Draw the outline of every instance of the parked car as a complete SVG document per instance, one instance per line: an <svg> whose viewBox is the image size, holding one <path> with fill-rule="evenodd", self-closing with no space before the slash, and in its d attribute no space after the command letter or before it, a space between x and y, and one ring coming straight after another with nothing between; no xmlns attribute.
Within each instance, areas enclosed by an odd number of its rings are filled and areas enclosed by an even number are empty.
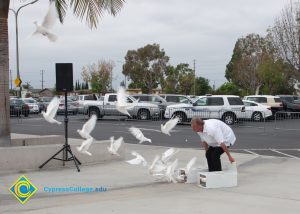
<svg viewBox="0 0 300 214"><path fill-rule="evenodd" d="M150 103L158 105L160 109L160 116L163 117L164 115L165 110L168 105L175 104L175 102L168 102L164 99L158 95L154 94L135 94L131 96L140 101L138 102L149 103Z"/></svg>
<svg viewBox="0 0 300 214"><path fill-rule="evenodd" d="M67 110L68 114L71 114L76 115L78 112L78 107L76 101L75 103L71 97L67 97ZM57 114L64 114L65 112L65 99L60 99L60 102L59 107L57 111Z"/></svg>
<svg viewBox="0 0 300 214"><path fill-rule="evenodd" d="M280 98L281 97L276 96L266 95L252 95L250 96L245 96L244 99L245 100L253 101L261 104L266 105L271 107L271 112L272 110L273 115L278 111L282 111L283 109L283 104Z"/></svg>
<svg viewBox="0 0 300 214"><path fill-rule="evenodd" d="M283 105L283 110L291 112L300 112L300 105L296 103L295 102L294 97L291 95L278 95L282 101Z"/></svg>
<svg viewBox="0 0 300 214"><path fill-rule="evenodd" d="M30 112L29 107L23 100L14 98L12 99L10 99L10 113L11 117L13 115L17 116L24 115L26 117L28 117L29 113Z"/></svg>
<svg viewBox="0 0 300 214"><path fill-rule="evenodd" d="M192 100L186 96L182 95L174 94L160 94L159 96L166 100L167 102L180 103L184 103L189 104L187 103L192 103Z"/></svg>
<svg viewBox="0 0 300 214"><path fill-rule="evenodd" d="M38 97L38 101L40 108L41 111L44 111L48 108L47 107L53 98L54 97L40 97L39 99Z"/></svg>
<svg viewBox="0 0 300 214"><path fill-rule="evenodd" d="M245 111L244 118L246 119L250 119L254 121L260 121L267 118L272 116L271 106L263 105L262 104L247 100L243 100L243 102L245 106Z"/></svg>
<svg viewBox="0 0 300 214"><path fill-rule="evenodd" d="M95 115L99 118L101 118L105 116L128 116L119 112L116 107L117 98L117 94L115 93L108 93L103 97L103 101L99 100L94 102L94 103L87 104L88 112L89 116L94 115ZM142 120L147 120L152 118L156 118L160 116L160 110L157 104L138 102L137 105L130 109L128 109L129 114L134 118L136 118ZM136 101L136 99L135 98L131 96L127 96L127 101L128 103L132 103Z"/></svg>
<svg viewBox="0 0 300 214"><path fill-rule="evenodd" d="M184 122L189 121L192 117L196 116L205 119L210 119L210 118L223 120L226 124L231 125L235 123L238 119L242 118L242 115L245 111L245 107L240 97L232 95L214 95L210 96L201 96L191 104L179 104L171 105L167 106L165 113L165 118L179 117L180 122Z"/></svg>
<svg viewBox="0 0 300 214"><path fill-rule="evenodd" d="M37 102L37 101L32 98L22 98L22 99L29 107L30 113L39 113L40 111L39 106Z"/></svg>

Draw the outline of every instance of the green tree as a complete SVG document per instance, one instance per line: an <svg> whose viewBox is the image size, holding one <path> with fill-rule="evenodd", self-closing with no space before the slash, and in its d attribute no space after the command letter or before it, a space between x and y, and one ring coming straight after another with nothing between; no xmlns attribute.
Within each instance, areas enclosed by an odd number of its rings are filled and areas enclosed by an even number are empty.
<svg viewBox="0 0 300 214"><path fill-rule="evenodd" d="M202 77L197 77L195 81L195 94L199 96L199 95L203 95L208 94L212 92L212 89L210 85L209 84L209 80Z"/></svg>
<svg viewBox="0 0 300 214"><path fill-rule="evenodd" d="M259 75L258 68L261 62L262 56L264 54L270 54L267 46L267 42L264 38L259 35L255 34L250 34L243 38L239 38L236 43L234 48L232 57L230 61L227 65L225 75L228 81L232 82L237 85L244 89L248 89L250 93L254 94L259 88L262 84L262 80L261 80Z"/></svg>
<svg viewBox="0 0 300 214"><path fill-rule="evenodd" d="M144 87L142 87L144 93L151 93L152 89L157 88L164 74L169 58L165 53L165 51L157 44L151 45L149 44L145 46L136 50L129 50L125 57L125 63L123 66L123 74L130 78L133 83L142 83Z"/></svg>
<svg viewBox="0 0 300 214"><path fill-rule="evenodd" d="M131 82L130 84L129 82L128 88L133 89L138 89L136 88L144 89L145 87L146 86L142 83L136 82Z"/></svg>
<svg viewBox="0 0 300 214"><path fill-rule="evenodd" d="M176 70L178 70L179 74L179 79L178 92L182 94L189 95L191 92L192 88L194 84L194 73L193 69L189 68L189 64L185 63L181 63L176 66Z"/></svg>
<svg viewBox="0 0 300 214"><path fill-rule="evenodd" d="M1 0L0 3L0 71L0 146L10 146L10 123L9 100L9 56L8 52L9 48L8 35L8 16L9 10L10 0ZM55 1L57 10L59 15L59 18L62 24L65 17L67 9L70 8L75 15L82 20L85 19L87 24L91 28L96 28L99 21L99 18L103 16L104 12L107 12L115 16L121 9L124 3L124 0L56 0L49 0L51 1Z"/></svg>
<svg viewBox="0 0 300 214"><path fill-rule="evenodd" d="M236 85L232 82L227 82L222 85L216 90L216 94L223 95L235 95L242 96L242 90Z"/></svg>
<svg viewBox="0 0 300 214"><path fill-rule="evenodd" d="M264 83L261 90L263 94L274 94L272 95L281 94L292 94L294 90L293 85L294 87L294 80L293 76L295 76L290 72L295 69L288 63L283 61L284 60L278 60L274 63L273 59L268 56L265 56L263 60L258 69L259 69L259 74Z"/></svg>
<svg viewBox="0 0 300 214"><path fill-rule="evenodd" d="M107 92L110 88L112 71L114 67L114 62L112 61L108 61L102 60L97 63L96 63L83 67L83 70L81 74L84 81L90 82L91 84L92 92L100 94L103 94ZM86 88L85 87L85 83L82 83L82 89Z"/></svg>

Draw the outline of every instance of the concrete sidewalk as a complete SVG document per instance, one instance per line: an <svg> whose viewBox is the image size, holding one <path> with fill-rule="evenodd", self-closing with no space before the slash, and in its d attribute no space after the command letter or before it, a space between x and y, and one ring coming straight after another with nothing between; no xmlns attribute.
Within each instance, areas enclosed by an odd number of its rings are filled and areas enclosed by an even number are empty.
<svg viewBox="0 0 300 214"><path fill-rule="evenodd" d="M300 207L300 161L294 159L266 157L234 153L238 166L238 187L232 188L208 189L202 189L193 184L172 184L157 182L149 175L147 169L141 166L135 166L129 165L123 161L114 161L103 164L81 166L81 173L77 172L75 168L69 167L10 174L4 173L0 174L0 213L86 213L181 213L241 213L245 214L262 213L299 213ZM40 190L22 206L7 190L17 178L24 174ZM159 154L164 151L165 147L139 145L125 144L125 159L131 159L130 151L134 150L145 156L148 162L152 161L155 154ZM98 193L44 193L44 187L70 187L68 186L95 187L106 187L109 191ZM197 165L205 164L204 154L203 150L189 149L181 149L177 156L179 160L179 167L183 167L194 156L198 157ZM223 161L224 165L229 162L224 154Z"/></svg>

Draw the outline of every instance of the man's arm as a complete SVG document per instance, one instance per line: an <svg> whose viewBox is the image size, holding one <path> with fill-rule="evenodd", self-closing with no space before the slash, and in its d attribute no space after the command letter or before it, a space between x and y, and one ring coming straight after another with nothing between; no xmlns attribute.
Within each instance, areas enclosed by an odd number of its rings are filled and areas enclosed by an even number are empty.
<svg viewBox="0 0 300 214"><path fill-rule="evenodd" d="M205 149L206 152L208 149L208 145L205 141L201 141L202 144Z"/></svg>
<svg viewBox="0 0 300 214"><path fill-rule="evenodd" d="M221 143L221 146L224 151L227 155L229 160L231 163L234 162L235 162L235 160L231 155L229 151L229 150L225 144L226 143Z"/></svg>

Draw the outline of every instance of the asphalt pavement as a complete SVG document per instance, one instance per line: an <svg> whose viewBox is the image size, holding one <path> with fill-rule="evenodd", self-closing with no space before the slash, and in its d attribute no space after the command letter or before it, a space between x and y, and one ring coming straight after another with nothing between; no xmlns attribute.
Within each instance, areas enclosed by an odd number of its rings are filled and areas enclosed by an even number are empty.
<svg viewBox="0 0 300 214"><path fill-rule="evenodd" d="M240 122L232 127L237 137L237 143L230 149L236 152L257 155L264 155L294 158L300 158L300 119L294 120L282 120L278 121L270 120L263 122ZM129 120L123 117L108 117L97 121L96 129L91 133L93 137L98 140L108 140L112 135L116 137L123 136L126 143L132 144L136 144L137 140L128 132L128 128L132 126L140 128L143 132L145 136L152 139L152 145L171 147L201 149L198 135L192 131L189 124L181 125L177 125L171 134L171 137L165 135L160 132L160 125L166 121L149 121ZM32 115L28 118L19 119L11 117L12 131L14 133L40 135L64 135L64 125L59 126L55 124L49 124L39 115ZM81 139L76 130L81 128L88 118L82 115L69 116L69 137ZM63 122L64 116L58 116L57 119Z"/></svg>
<svg viewBox="0 0 300 214"><path fill-rule="evenodd" d="M284 213L299 214L300 204L299 160L288 158L259 156L234 153L238 167L238 186L230 188L204 189L199 187L195 184L169 183L162 181L157 181L150 175L146 167L129 165L124 161L114 161L103 164L89 165L82 164L80 173L73 167L65 167L53 169L44 169L37 171L28 171L17 173L6 173L0 172L0 214L8 214L26 213L37 214L52 214L63 213L67 214L98 213L112 213L116 214L135 213L151 214L156 213L167 213L178 214L187 213L192 214L197 213L212 214L216 213L233 214L237 213L250 214L280 214ZM39 190L23 205L7 190L21 175L25 175ZM131 159L130 151L135 150L145 157L146 161L151 162L156 154L160 154L168 148L163 147L129 144L125 144L125 159ZM175 155L179 162L179 167L184 167L193 156L198 158L195 167L205 164L204 151L185 148ZM90 192L72 191L68 192L54 191L49 192L49 189L65 188L74 187L78 189L89 188L105 188L106 191L96 191ZM222 161L224 168L229 162L227 157L223 154Z"/></svg>

